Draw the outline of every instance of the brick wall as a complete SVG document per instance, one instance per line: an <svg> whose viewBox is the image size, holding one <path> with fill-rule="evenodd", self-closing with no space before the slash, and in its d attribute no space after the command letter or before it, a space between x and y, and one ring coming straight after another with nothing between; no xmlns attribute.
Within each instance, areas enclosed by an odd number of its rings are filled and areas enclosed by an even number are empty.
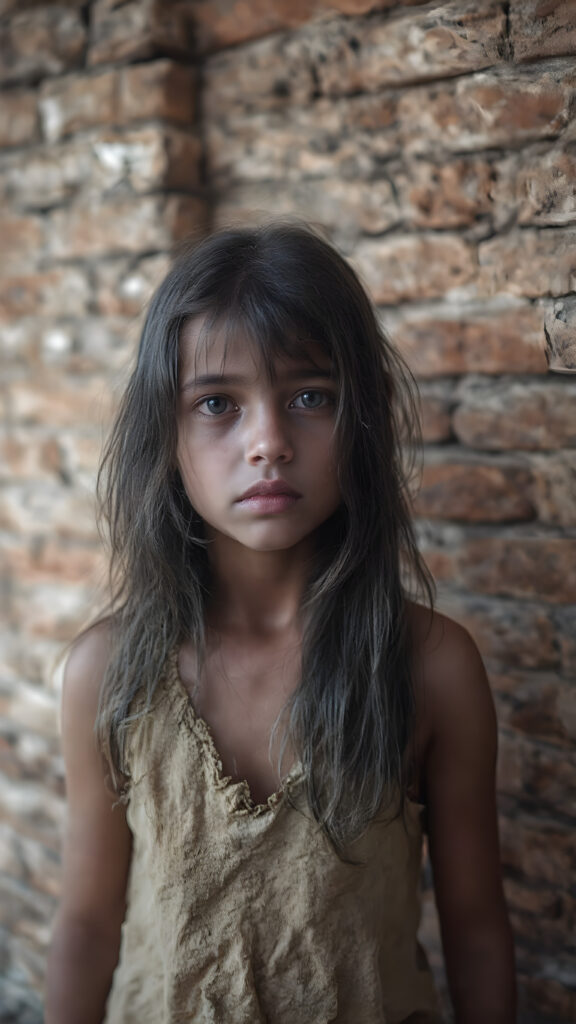
<svg viewBox="0 0 576 1024"><path fill-rule="evenodd" d="M423 550L440 584L440 604L472 629L490 669L501 725L499 785L506 884L517 938L523 1024L555 1024L576 1019L574 736L576 723L576 378L546 373L543 325L575 339L576 125L574 114L576 11L572 0L458 0L442 4L342 0L327 11L307 0L166 2L101 0L43 5L2 0L0 11L2 105L0 109L0 230L4 241L0 293L4 362L0 545L5 563L0 694L0 1007L0 1020L37 1023L49 923L59 886L58 837L64 806L56 723L58 677L52 670L55 654L84 621L104 569L93 523L93 481L101 438L136 339L140 311L174 241L195 227L293 212L323 225L360 271L421 384L426 448L418 511ZM440 965L432 902L428 898L423 929L435 964Z"/></svg>

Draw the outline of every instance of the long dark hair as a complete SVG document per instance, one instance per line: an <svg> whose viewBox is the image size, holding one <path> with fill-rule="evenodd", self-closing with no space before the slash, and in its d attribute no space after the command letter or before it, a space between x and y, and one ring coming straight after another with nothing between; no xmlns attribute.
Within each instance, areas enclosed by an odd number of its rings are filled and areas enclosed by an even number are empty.
<svg viewBox="0 0 576 1024"><path fill-rule="evenodd" d="M149 708L169 653L186 638L191 638L200 657L204 647L204 613L211 577L200 523L187 498L175 464L179 341L183 324L202 315L206 327L241 327L259 346L265 358L312 340L329 354L339 387L336 425L342 506L321 531L318 559L304 600L301 680L286 712L287 734L302 763L312 812L340 853L394 797L406 793L415 712L407 602L409 591L433 599L430 579L417 550L410 516L407 478L402 451L413 442L417 419L408 372L380 329L374 309L352 268L321 236L301 224L274 223L260 228L223 230L183 250L151 302L133 372L104 455L99 482L103 510L111 539L114 644L96 728L115 781L126 771L124 744L135 706Z"/></svg>

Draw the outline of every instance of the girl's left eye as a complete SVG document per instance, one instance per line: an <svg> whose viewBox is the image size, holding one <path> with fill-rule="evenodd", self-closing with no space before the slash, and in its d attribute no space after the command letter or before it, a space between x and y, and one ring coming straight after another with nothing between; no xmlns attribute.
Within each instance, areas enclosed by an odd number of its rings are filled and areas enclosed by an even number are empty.
<svg viewBox="0 0 576 1024"><path fill-rule="evenodd" d="M301 393L293 400L292 405L306 409L315 410L333 402L332 396L326 392L314 389L310 389Z"/></svg>

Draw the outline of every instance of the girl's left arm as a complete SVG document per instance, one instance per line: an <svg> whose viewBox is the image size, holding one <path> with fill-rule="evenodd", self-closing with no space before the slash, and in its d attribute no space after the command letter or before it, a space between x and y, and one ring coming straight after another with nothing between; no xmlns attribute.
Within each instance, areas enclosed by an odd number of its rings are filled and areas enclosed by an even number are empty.
<svg viewBox="0 0 576 1024"><path fill-rule="evenodd" d="M513 940L502 888L495 790L497 739L496 718L488 680L478 651L467 631L443 616L436 616L424 663L424 710L428 725L428 744L424 759L424 782L428 812L430 850L448 980L457 1024L512 1024L516 1019L516 1002Z"/></svg>

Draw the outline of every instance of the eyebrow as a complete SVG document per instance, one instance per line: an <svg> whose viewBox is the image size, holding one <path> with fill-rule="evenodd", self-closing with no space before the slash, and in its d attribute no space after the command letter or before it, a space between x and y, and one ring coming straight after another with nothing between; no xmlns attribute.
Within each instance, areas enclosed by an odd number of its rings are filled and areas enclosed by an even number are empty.
<svg viewBox="0 0 576 1024"><path fill-rule="evenodd" d="M229 374L204 374L190 378L183 383L180 390L184 392L195 388L239 386L249 383L250 378L241 375ZM310 378L315 378L325 380L335 380L334 374L330 371L316 366L311 366L296 367L286 372L285 376L289 379L295 381Z"/></svg>

